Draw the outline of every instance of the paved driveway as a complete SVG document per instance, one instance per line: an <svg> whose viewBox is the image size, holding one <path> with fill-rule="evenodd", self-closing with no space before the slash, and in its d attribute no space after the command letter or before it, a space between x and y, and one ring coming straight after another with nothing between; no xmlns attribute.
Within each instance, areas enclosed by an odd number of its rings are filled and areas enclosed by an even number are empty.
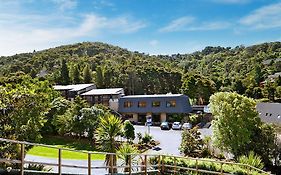
<svg viewBox="0 0 281 175"><path fill-rule="evenodd" d="M149 150L148 153L154 153L158 154L160 153L167 154L180 155L179 147L181 142L181 135L182 131L180 130L161 130L160 127L157 127L153 126L151 127L150 128L150 133L153 137L156 140L160 142L160 145L159 145L155 148L153 150ZM148 130L147 126L141 126L135 125L135 133L140 132L143 134L148 132ZM211 129L203 128L204 129L199 129L203 137L212 135L212 131Z"/></svg>

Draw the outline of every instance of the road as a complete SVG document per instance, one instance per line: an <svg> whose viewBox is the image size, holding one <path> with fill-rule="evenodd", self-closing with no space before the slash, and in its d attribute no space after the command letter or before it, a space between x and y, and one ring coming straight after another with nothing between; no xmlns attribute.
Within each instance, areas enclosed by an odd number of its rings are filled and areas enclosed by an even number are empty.
<svg viewBox="0 0 281 175"><path fill-rule="evenodd" d="M155 148L153 150L149 150L148 153L152 153L152 154L156 153L157 154L161 153L166 154L180 155L180 151L178 149L180 145L181 141L181 135L182 131L180 130L161 130L160 127L151 126L150 129L150 133L153 137L153 139L160 142L160 145L159 145ZM141 135L144 135L144 133L148 133L148 128L144 126L141 126L135 125L135 133L139 132L143 134ZM202 137L209 136L213 135L212 134L212 130L211 129L203 128L204 129L199 129L199 132L201 132Z"/></svg>

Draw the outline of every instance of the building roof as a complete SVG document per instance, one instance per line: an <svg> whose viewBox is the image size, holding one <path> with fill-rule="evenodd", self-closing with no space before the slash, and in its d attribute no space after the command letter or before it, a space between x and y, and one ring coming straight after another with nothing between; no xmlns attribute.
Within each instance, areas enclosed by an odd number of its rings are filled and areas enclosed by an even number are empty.
<svg viewBox="0 0 281 175"><path fill-rule="evenodd" d="M185 96L182 94L156 94L152 95L133 95L121 97L124 98L163 98L172 97L176 97Z"/></svg>
<svg viewBox="0 0 281 175"><path fill-rule="evenodd" d="M256 109L259 113L259 115L262 121L270 123L277 123L281 124L281 103L258 103L256 107Z"/></svg>
<svg viewBox="0 0 281 175"><path fill-rule="evenodd" d="M89 91L82 94L81 94L82 96L93 95L111 95L124 94L124 92L123 88L109 88L107 89L93 89Z"/></svg>
<svg viewBox="0 0 281 175"><path fill-rule="evenodd" d="M56 90L63 90L78 91L84 89L91 86L94 86L94 84L77 84L73 85L55 85L52 87Z"/></svg>

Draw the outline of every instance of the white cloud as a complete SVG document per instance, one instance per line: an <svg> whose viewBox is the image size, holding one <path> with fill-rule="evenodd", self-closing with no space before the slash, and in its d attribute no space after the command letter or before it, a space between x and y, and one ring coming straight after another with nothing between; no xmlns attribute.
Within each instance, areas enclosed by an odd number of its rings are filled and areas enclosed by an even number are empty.
<svg viewBox="0 0 281 175"><path fill-rule="evenodd" d="M149 45L153 46L153 47L159 44L159 41L157 40L151 40L150 42L149 40Z"/></svg>
<svg viewBox="0 0 281 175"><path fill-rule="evenodd" d="M192 26L186 29L188 31L202 31L219 30L226 29L230 27L231 25L231 23L222 21L215 21L213 22L202 22L204 23L197 25L199 26Z"/></svg>
<svg viewBox="0 0 281 175"><path fill-rule="evenodd" d="M250 15L244 17L239 21L241 25L247 26L253 29L262 29L277 28L281 27L281 3L275 3L277 4L273 4L265 6L255 10L249 14Z"/></svg>
<svg viewBox="0 0 281 175"><path fill-rule="evenodd" d="M58 5L58 8L63 11L66 10L70 9L74 9L77 5L77 0L53 0L51 1Z"/></svg>
<svg viewBox="0 0 281 175"><path fill-rule="evenodd" d="M1 37L0 44L0 55L9 55L21 52L29 52L34 50L39 50L61 44L70 43L75 42L81 38L85 37L94 38L100 36L114 34L122 34L135 32L143 28L147 25L142 21L132 19L128 17L106 18L108 17L101 16L94 14L88 14L83 16L81 22L77 22L78 20L75 21L75 24L63 26L64 25L57 26L51 24L58 21L63 24L68 24L68 21L64 20L58 20L61 18L53 19L45 16L35 15L34 16L30 15L25 16L20 14L18 19L17 15L1 14L0 12L0 25L6 27L1 27L0 30ZM46 23L51 25L43 25L40 23Z"/></svg>
<svg viewBox="0 0 281 175"><path fill-rule="evenodd" d="M213 0L213 2L221 3L228 4L244 4L249 2L252 0Z"/></svg>
<svg viewBox="0 0 281 175"><path fill-rule="evenodd" d="M187 26L188 25L192 23L195 19L194 17L188 16L184 16L186 17L181 17L172 21L166 26L160 29L159 31L162 32L171 32L184 30Z"/></svg>
<svg viewBox="0 0 281 175"><path fill-rule="evenodd" d="M231 23L223 21L219 21L203 22L199 23L195 21L195 18L191 17L182 17L172 21L166 26L158 30L161 32L168 32L187 31L202 31L219 30L226 29L230 27L231 25Z"/></svg>

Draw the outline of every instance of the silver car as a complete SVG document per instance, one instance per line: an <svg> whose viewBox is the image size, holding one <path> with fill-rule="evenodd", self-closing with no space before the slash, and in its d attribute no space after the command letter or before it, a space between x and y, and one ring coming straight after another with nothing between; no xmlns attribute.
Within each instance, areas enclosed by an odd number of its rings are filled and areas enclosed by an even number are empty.
<svg viewBox="0 0 281 175"><path fill-rule="evenodd" d="M180 122L174 122L172 125L172 129L175 130L181 130L181 126Z"/></svg>
<svg viewBox="0 0 281 175"><path fill-rule="evenodd" d="M187 129L188 130L192 128L192 124L190 123L185 123L182 125L182 129Z"/></svg>

